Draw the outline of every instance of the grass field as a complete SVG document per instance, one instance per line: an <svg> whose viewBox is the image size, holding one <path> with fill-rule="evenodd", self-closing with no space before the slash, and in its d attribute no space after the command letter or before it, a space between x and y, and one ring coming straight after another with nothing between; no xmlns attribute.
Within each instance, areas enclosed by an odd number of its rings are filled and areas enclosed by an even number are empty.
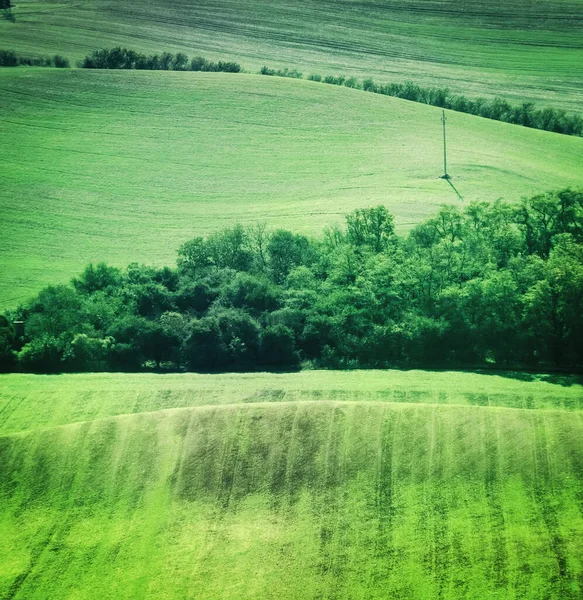
<svg viewBox="0 0 583 600"><path fill-rule="evenodd" d="M533 100L543 105L554 105L568 110L581 111L583 96L581 81L583 74L583 24L581 3L576 0L541 0L534 2L487 0L476 2L453 0L383 0L359 1L251 0L244 2L233 0L162 0L154 3L146 2L99 0L19 0L15 9L16 23L0 20L0 39L3 47L29 53L60 53L77 60L97 48L123 45L147 52L178 51L240 61L247 69L256 71L263 65L295 67L307 74L311 72L371 76L388 81L411 79L424 85L443 85L472 96L502 95L513 101Z"/></svg>
<svg viewBox="0 0 583 600"><path fill-rule="evenodd" d="M177 247L187 239L233 224L265 221L271 228L284 227L315 235L353 209L384 203L396 216L397 227L402 231L431 214L443 202L462 204L445 181L437 178L442 172L441 111L437 108L334 86L253 75L205 74L166 72L102 72L23 68L0 70L0 89L5 102L0 122L0 151L4 159L0 186L0 307L13 306L47 284L67 281L91 261L104 260L122 267L133 260L157 265L174 264ZM449 171L464 199L509 200L555 188L583 184L583 139L533 130L452 112L449 116Z"/></svg>
<svg viewBox="0 0 583 600"><path fill-rule="evenodd" d="M289 599L376 598L429 599L487 598L578 599L583 592L583 412L583 388L576 378L531 377L532 382L480 374L374 371L207 376L199 375L73 375L49 377L14 375L0 377L0 597L14 599L71 598L266 598Z"/></svg>

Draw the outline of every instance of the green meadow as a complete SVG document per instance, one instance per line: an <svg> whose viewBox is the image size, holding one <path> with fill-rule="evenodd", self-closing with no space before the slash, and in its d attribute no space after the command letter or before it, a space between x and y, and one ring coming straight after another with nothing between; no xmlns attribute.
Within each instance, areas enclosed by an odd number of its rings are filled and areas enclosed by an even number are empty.
<svg viewBox="0 0 583 600"><path fill-rule="evenodd" d="M396 82L412 79L421 84L446 86L470 96L500 95L515 102L526 100L581 112L583 64L581 57L583 42L580 1L574 0L544 0L533 2L490 0L478 2L467 0L390 0L319 2L312 0L252 0L244 2L236 0L162 0L155 2L92 0L19 0L13 12L17 22L0 21L0 38L3 47L29 53L63 54L76 61L97 48L124 45L143 52L180 51L190 55L200 54L215 59L235 59L248 69L256 72L263 65L296 68L305 73L344 74Z"/></svg>
<svg viewBox="0 0 583 600"><path fill-rule="evenodd" d="M581 515L583 452L582 386L578 378L545 376L382 371L313 372L291 374L205 375L91 375L43 376L8 375L0 377L0 597L14 599L55 598L321 598L490 598L577 599L583 592L583 522Z"/></svg>
<svg viewBox="0 0 583 600"><path fill-rule="evenodd" d="M397 228L404 231L434 213L440 204L502 198L513 201L542 191L583 184L583 139L520 127L459 113L448 112L449 171L464 201L438 176L442 174L441 112L438 108L335 86L258 75L202 73L68 70L33 68L0 69L0 87L4 100L0 141L3 165L0 193L2 216L0 223L0 307L12 307L50 283L66 282L91 262L105 261L122 267L133 261L161 266L174 263L178 246L195 235L206 234L237 222L246 225L263 221L272 229L282 227L318 236L327 225L338 223L354 208L384 204L395 214Z"/></svg>

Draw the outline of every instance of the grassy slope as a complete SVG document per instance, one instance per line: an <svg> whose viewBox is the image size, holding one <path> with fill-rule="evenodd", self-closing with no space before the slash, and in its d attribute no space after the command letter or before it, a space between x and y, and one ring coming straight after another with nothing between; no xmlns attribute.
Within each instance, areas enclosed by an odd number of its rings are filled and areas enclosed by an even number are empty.
<svg viewBox="0 0 583 600"><path fill-rule="evenodd" d="M582 386L508 380L492 375L380 372L334 373L315 372L285 375L211 376L6 376L0 381L5 394L22 400L0 435L0 598L230 598L389 598L416 599L490 598L577 599L583 591L583 412L548 409L570 399L580 406ZM468 405L470 393L490 395L502 404L520 404L526 397L545 411ZM36 409L43 390L57 417L35 419L26 405ZM172 408L45 428L49 424L189 404L188 408ZM331 401L332 392L353 402ZM221 406L200 405L235 401Z"/></svg>
<svg viewBox="0 0 583 600"><path fill-rule="evenodd" d="M429 403L439 405L483 406L532 409L583 410L583 381L580 377L556 375L541 376L518 374L513 377L495 374L480 374L452 372L370 370L366 371L308 371L281 374L263 373L243 373L216 375L198 374L67 374L55 376L44 376L17 374L0 375L0 435L126 414L211 405L273 403L308 401L361 401L400 403Z"/></svg>
<svg viewBox="0 0 583 600"><path fill-rule="evenodd" d="M196 0L161 0L157 2L126 0L46 0L42 1L20 0L14 12L18 22L0 21L0 38L4 47L32 53L61 53L77 60L95 48L123 44L144 51L183 51L190 55L201 53L210 57L237 59L250 69L256 70L265 63L299 68L303 72L344 73L396 81L412 78L426 85L444 85L471 95L501 94L515 101L526 99L581 111L582 90L580 84L583 73L581 3L575 0L543 0L525 3L518 0L429 0L388 0L323 2L315 0Z"/></svg>
<svg viewBox="0 0 583 600"><path fill-rule="evenodd" d="M440 109L357 91L309 82L245 75L142 72L95 72L22 68L0 70L0 88L4 101L0 124L3 171L0 183L0 307L16 304L47 283L66 281L90 261L105 260L121 266L133 261L172 265L178 245L195 234L205 233L237 222L265 221L269 224L315 234L354 208L384 203L395 213L398 227L405 229L434 211L441 202L460 202L445 181L438 179L442 161ZM449 170L465 200L506 198L513 201L524 195L583 182L583 139L523 128L452 112L449 117Z"/></svg>

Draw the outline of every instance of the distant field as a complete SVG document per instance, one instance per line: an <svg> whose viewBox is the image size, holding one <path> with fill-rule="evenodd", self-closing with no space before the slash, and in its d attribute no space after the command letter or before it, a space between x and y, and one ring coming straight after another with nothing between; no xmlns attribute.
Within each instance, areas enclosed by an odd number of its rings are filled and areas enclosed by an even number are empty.
<svg viewBox="0 0 583 600"><path fill-rule="evenodd" d="M150 599L278 599L386 598L412 600L471 598L577 600L583 592L583 438L582 387L572 376L559 379L515 374L533 382L480 374L373 371L208 376L194 375L74 375L47 377L15 375L0 376L0 597L17 600L121 598Z"/></svg>
<svg viewBox="0 0 583 600"><path fill-rule="evenodd" d="M178 245L196 234L204 234L237 222L247 224L258 221L316 235L355 208L384 203L394 214L401 232L431 214L443 202L461 203L446 182L437 178L442 172L440 109L334 86L253 75L205 74L166 72L100 72L21 68L0 70L3 112L0 118L0 150L3 162L0 189L0 309L26 299L45 284L67 281L89 262L104 260L123 267L132 260L160 265L174 263ZM583 139L523 128L452 112L449 116L449 170L464 199L509 200L555 188L583 184Z"/></svg>
<svg viewBox="0 0 583 600"><path fill-rule="evenodd" d="M581 112L583 104L583 9L579 0L541 0L534 2L491 0L372 0L368 1L264 0L162 0L158 2L95 0L19 0L15 9L16 23L0 20L0 46L28 53L60 53L77 60L94 49L122 44L141 51L156 52L167 50L238 60L247 68L255 71L265 64L294 67L302 71L376 77L388 81L414 80L425 85L443 85L472 96L502 95L514 101L530 100Z"/></svg>

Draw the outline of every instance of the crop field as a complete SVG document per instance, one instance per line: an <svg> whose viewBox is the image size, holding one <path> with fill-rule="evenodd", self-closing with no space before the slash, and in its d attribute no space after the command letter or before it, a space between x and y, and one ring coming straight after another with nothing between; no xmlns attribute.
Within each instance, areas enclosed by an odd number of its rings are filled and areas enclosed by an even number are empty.
<svg viewBox="0 0 583 600"><path fill-rule="evenodd" d="M195 235L208 233L235 223L266 222L270 228L284 227L310 234L320 234L325 226L340 222L351 209L384 203L394 214L401 232L428 216L442 203L462 203L443 179L440 109L336 86L255 75L125 71L119 72L21 68L0 70L0 89L5 103L0 122L0 149L4 166L0 183L0 308L16 305L47 284L67 281L91 261L105 261L123 267L133 260L158 265L173 265L178 245ZM450 112L448 169L464 200L511 200L556 188L583 184L583 140Z"/></svg>
<svg viewBox="0 0 583 600"><path fill-rule="evenodd" d="M0 20L0 39L3 47L29 53L60 53L77 60L97 48L123 45L147 52L176 51L237 60L247 69L256 71L264 64L298 69L306 74L310 72L370 76L389 81L412 79L423 85L442 85L471 96L501 95L516 102L526 100L581 112L583 96L581 81L583 74L583 27L581 3L577 0L542 0L535 2L491 0L477 2L453 0L374 0L370 1L254 0L243 2L236 0L163 0L156 2L93 0L19 0L14 11L16 23Z"/></svg>
<svg viewBox="0 0 583 600"><path fill-rule="evenodd" d="M583 592L583 482L583 389L578 378L477 374L381 371L336 373L315 371L294 374L204 375L75 375L50 377L10 375L0 377L0 597L13 599L56 598L278 598L377 598L428 599L489 598L578 599Z"/></svg>

